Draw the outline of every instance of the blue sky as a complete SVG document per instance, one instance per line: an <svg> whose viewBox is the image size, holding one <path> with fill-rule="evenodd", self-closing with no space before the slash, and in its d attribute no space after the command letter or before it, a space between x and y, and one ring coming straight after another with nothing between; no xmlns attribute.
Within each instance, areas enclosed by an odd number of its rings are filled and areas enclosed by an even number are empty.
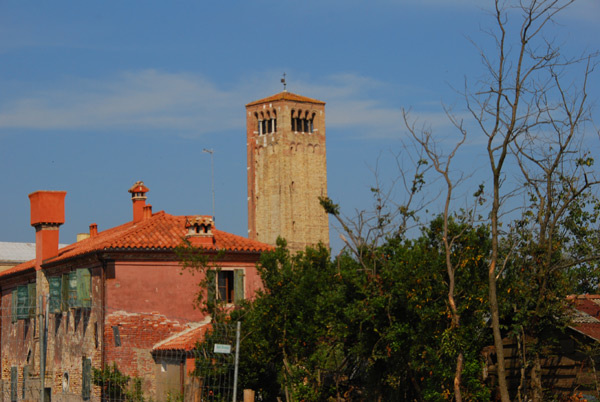
<svg viewBox="0 0 600 402"><path fill-rule="evenodd" d="M0 0L0 241L34 241L34 230L29 225L28 194L39 189L66 190L66 223L61 229L61 242L71 242L94 221L101 231L131 219L131 204L127 190L136 180L143 180L150 189L148 201L155 211L164 210L173 214L211 214L210 156L201 149L214 149L217 228L242 235L247 233L244 104L281 91L281 73L287 73L288 91L326 101L329 194L347 215L371 205L369 188L373 185L376 165L382 182L389 183L399 176L395 158L408 138L400 115L403 107L442 136L452 136L453 130L442 108L443 103L468 120L461 97L453 90L482 76L482 66L472 41L488 46L482 31L490 22L483 9L492 3L481 0L268 1L73 1L29 2ZM600 3L596 0L581 0L563 14L551 33L558 35L566 53L600 49ZM480 137L473 135L463 149L461 170L474 172L484 169ZM595 72L590 83L590 100L598 103L600 80ZM336 232L332 230L332 243L339 245Z"/></svg>

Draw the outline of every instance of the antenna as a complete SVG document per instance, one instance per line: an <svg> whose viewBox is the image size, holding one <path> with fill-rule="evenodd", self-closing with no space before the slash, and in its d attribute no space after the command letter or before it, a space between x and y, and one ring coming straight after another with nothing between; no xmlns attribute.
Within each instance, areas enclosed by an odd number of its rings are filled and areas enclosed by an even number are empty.
<svg viewBox="0 0 600 402"><path fill-rule="evenodd" d="M286 80L286 74L285 71L283 74L283 78L281 78L281 83L283 84L284 88L283 92L287 92L286 85L287 85Z"/></svg>
<svg viewBox="0 0 600 402"><path fill-rule="evenodd" d="M211 156L211 177L212 199L212 215L213 221L214 223L216 219L215 216L215 200L214 179L214 150L212 149L208 149L204 148L202 152L205 153L209 153Z"/></svg>

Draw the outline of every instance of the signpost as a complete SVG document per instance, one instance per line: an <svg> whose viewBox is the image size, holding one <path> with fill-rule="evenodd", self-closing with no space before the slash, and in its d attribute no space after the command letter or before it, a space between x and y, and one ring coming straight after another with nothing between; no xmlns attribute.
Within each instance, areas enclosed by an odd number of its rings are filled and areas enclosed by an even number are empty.
<svg viewBox="0 0 600 402"><path fill-rule="evenodd" d="M231 353L231 345L223 344L214 344L214 353L228 354Z"/></svg>

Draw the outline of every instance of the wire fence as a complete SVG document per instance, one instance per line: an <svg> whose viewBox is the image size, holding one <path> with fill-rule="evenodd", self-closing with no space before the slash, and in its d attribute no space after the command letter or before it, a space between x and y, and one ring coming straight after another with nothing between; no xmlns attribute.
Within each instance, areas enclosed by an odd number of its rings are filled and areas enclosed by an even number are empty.
<svg viewBox="0 0 600 402"><path fill-rule="evenodd" d="M87 306L55 306L39 298L32 298L38 303L20 304L10 299L10 295L2 295L2 307L0 311L0 343L1 349L0 372L0 401L130 401L134 402L169 401L226 401L241 400L241 392L236 390L236 338L240 332L234 323L216 324L209 321L193 322L181 317L170 317L154 312L135 312L113 309L91 304Z"/></svg>

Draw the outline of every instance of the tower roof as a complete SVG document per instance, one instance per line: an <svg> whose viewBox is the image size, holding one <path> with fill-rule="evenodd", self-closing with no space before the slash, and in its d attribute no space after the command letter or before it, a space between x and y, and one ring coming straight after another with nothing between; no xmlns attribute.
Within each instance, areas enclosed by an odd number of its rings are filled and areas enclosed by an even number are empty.
<svg viewBox="0 0 600 402"><path fill-rule="evenodd" d="M324 105L325 102L311 98L310 98L292 93L290 92L284 91L277 94L273 95L269 97L254 101L247 104L246 107L252 106L264 103L274 102L275 101L289 101L307 103L320 104Z"/></svg>

